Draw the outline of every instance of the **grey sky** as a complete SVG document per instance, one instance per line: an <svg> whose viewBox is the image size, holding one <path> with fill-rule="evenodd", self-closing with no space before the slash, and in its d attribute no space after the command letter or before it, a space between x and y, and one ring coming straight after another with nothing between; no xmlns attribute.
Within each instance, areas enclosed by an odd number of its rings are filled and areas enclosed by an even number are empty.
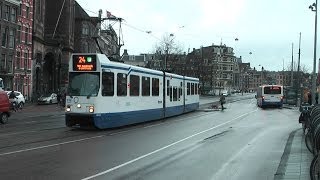
<svg viewBox="0 0 320 180"><path fill-rule="evenodd" d="M263 66L267 70L282 70L283 66L283 59L286 69L291 61L291 43L294 42L294 61L298 60L298 48L299 32L302 32L301 55L301 64L305 65L311 73L312 69L313 59L314 19L315 13L307 8L315 1L309 0L163 0L159 1L151 0L139 0L135 1L129 0L78 0L79 4L86 10L89 15L96 16L99 9L103 9L103 15L106 16L106 10L110 11L112 14L125 20L122 26L123 30L124 45L121 50L128 49L129 54L136 54L152 52L154 46L165 33L173 33L175 36L175 40L183 46L186 52L190 49L213 44L218 44L222 43L235 48L236 56L242 56L244 62L250 62L253 67L260 68L259 64ZM119 25L115 23L114 28L118 29ZM152 35L145 32L146 31L152 31ZM236 37L240 41L233 41ZM248 52L252 52L251 56Z"/></svg>

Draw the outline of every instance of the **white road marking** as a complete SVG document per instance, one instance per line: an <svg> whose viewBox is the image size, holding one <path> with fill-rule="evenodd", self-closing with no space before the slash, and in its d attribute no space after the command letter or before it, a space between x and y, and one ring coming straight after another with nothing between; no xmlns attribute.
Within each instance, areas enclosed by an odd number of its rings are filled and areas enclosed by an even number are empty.
<svg viewBox="0 0 320 180"><path fill-rule="evenodd" d="M175 145L185 141L194 137L212 130L219 127L230 123L251 113L258 111L256 110L249 112L241 115L231 120L227 121L223 123L210 128L194 134L189 136L185 138L170 144L159 149L153 151L149 153L136 158L132 160L128 161L124 163L109 169L96 174L88 177L83 178L82 180L87 180L92 179L97 177L108 173L123 167L127 165L131 164L137 161L152 155L156 153L164 150Z"/></svg>
<svg viewBox="0 0 320 180"><path fill-rule="evenodd" d="M105 135L98 135L100 136L95 136L81 139L69 141L53 144L48 145L44 146L42 146L31 148L25 149L14 151L4 153L0 153L0 156L2 156L14 154L24 152L35 150L42 149L46 148L51 147L67 144L83 141L97 138L105 137Z"/></svg>

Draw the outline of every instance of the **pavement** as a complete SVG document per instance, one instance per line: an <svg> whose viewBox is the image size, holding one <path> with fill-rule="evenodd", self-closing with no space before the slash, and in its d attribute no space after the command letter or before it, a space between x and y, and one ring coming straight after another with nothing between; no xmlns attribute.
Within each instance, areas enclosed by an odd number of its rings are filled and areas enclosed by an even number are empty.
<svg viewBox="0 0 320 180"><path fill-rule="evenodd" d="M305 144L303 131L301 128L294 131L290 134L283 154L278 168L276 173L274 177L274 180L310 180L310 176L309 171L311 162L313 158L313 154L309 152Z"/></svg>
<svg viewBox="0 0 320 180"><path fill-rule="evenodd" d="M304 135L301 127L291 132L289 136L284 150L277 170L274 175L274 180L310 180L309 170L310 166L313 156L306 147L304 140ZM13 112L10 119L22 119L28 117L40 117L53 116L59 114L64 114L64 109L60 107L56 104L48 105L40 105L29 103L28 102L22 110L17 112ZM205 107L218 101L219 97L200 97L200 106ZM294 106L289 106L285 105L284 108L290 108L288 109L298 110L298 108ZM242 98L244 99L249 97L252 95L247 95ZM298 116L295 122L298 123Z"/></svg>

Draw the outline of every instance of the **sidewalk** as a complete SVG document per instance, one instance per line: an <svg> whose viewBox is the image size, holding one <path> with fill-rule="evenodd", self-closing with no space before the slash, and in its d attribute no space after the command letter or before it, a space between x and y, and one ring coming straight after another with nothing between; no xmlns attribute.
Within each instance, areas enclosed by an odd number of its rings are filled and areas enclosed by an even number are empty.
<svg viewBox="0 0 320 180"><path fill-rule="evenodd" d="M274 176L274 180L310 180L309 169L313 156L308 150L305 144L304 138L303 131L302 129L299 129L292 132L291 133L289 137L283 154L278 168L276 173Z"/></svg>

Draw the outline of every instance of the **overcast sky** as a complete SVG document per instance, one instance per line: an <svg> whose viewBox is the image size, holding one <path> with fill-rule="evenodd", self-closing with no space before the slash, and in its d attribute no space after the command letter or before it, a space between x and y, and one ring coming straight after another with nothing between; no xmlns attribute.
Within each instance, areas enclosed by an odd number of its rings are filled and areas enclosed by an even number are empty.
<svg viewBox="0 0 320 180"><path fill-rule="evenodd" d="M202 46L208 46L222 43L235 49L236 56L242 56L244 62L250 62L252 67L261 68L259 65L263 66L266 70L273 70L277 71L283 69L283 63L286 70L291 62L291 44L294 43L294 61L298 62L299 31L302 33L301 52L301 64L306 66L310 73L313 68L314 21L315 13L307 8L315 1L311 0L157 0L76 0L86 11L90 16L97 16L98 10L102 8L104 18L106 15L106 10L110 11L112 14L125 20L122 25L124 44L121 50L121 55L124 49L128 49L129 55L136 55L142 53L149 53L153 52L153 47L165 33L173 33L175 37L175 41L182 45L185 51ZM118 31L119 24L115 23L113 26ZM152 30L151 34L145 33ZM236 38L240 39L237 41L233 40ZM317 60L320 56L318 52Z"/></svg>

